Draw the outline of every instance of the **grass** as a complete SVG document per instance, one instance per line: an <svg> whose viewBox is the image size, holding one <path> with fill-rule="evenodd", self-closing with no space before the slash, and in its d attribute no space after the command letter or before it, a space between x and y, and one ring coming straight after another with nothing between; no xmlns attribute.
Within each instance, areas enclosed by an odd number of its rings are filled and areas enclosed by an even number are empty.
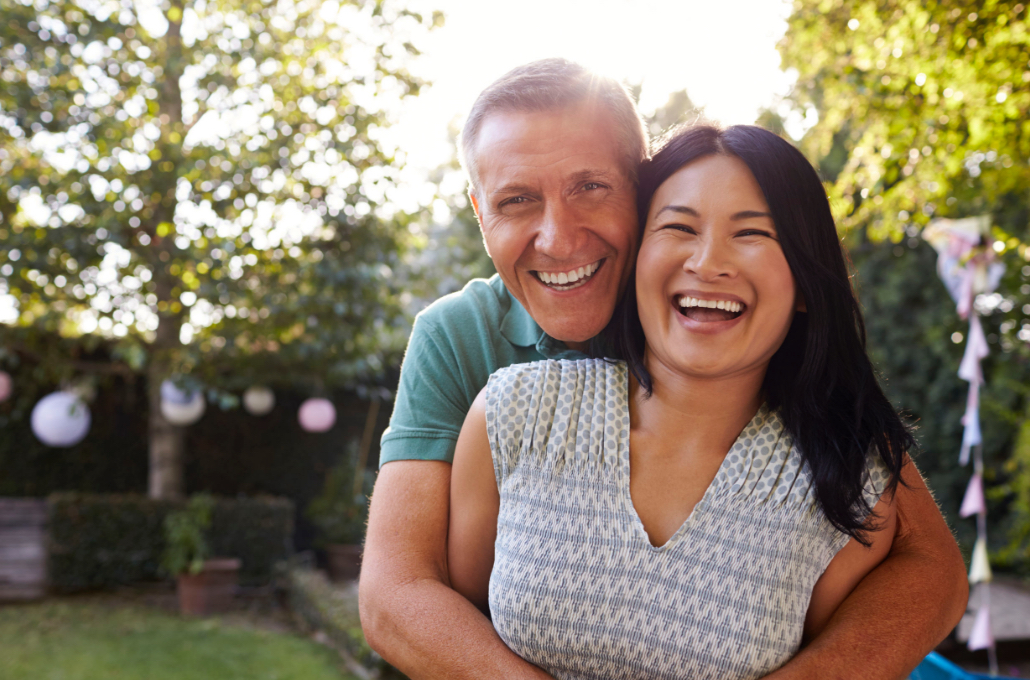
<svg viewBox="0 0 1030 680"><path fill-rule="evenodd" d="M114 606L104 601L71 598L32 604L0 606L0 680L353 680L340 671L339 659L333 651L293 633L230 623L220 619L188 619L162 610L131 603Z"/></svg>

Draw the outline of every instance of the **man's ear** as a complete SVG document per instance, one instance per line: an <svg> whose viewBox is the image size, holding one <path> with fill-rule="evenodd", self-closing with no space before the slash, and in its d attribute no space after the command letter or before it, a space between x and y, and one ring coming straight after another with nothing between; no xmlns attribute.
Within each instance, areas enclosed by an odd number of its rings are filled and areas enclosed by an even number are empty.
<svg viewBox="0 0 1030 680"><path fill-rule="evenodd" d="M476 216L477 220L482 228L482 220L480 212L477 198L475 194L472 186L470 186L468 190L468 194L471 202L472 207Z"/></svg>

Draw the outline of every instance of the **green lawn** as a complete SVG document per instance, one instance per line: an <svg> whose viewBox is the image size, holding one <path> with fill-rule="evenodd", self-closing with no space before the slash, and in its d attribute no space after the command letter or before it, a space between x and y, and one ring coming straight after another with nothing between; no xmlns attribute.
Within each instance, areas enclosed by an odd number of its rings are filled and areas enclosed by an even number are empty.
<svg viewBox="0 0 1030 680"><path fill-rule="evenodd" d="M297 635L226 623L216 619L187 619L157 609L134 604L116 606L89 600L65 599L34 604L0 606L0 680L351 680L340 671L339 658L333 651Z"/></svg>

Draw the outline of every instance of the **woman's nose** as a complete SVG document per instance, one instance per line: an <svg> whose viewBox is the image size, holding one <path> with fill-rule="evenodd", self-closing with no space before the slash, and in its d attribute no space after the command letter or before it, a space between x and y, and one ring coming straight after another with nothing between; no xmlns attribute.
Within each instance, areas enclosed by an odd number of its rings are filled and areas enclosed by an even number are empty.
<svg viewBox="0 0 1030 680"><path fill-rule="evenodd" d="M709 281L714 280L721 276L732 276L735 270L730 253L727 248L715 239L708 238L699 241L684 262L684 271L693 274L703 281Z"/></svg>

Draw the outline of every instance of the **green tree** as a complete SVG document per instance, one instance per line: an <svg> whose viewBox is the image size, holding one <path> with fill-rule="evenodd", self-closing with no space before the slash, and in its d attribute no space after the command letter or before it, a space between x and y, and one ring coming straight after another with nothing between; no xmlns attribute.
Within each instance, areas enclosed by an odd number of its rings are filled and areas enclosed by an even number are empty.
<svg viewBox="0 0 1030 680"><path fill-rule="evenodd" d="M823 175L839 222L853 251L870 333L871 351L887 378L887 393L922 424L919 431L932 481L941 488L946 512L956 513L968 472L953 463L961 433L957 423L966 385L955 378L960 350L948 337L965 332L933 270L935 254L917 237L932 218L991 214L994 226L995 247L1008 269L997 294L977 300L993 353L984 366L988 383L982 399L986 453L994 487L992 519L1016 540L1002 556L1013 566L1030 567L1029 463L1017 435L1030 414L1026 379L1030 371L1030 249L1030 212L1027 200L1030 189L1030 71L1026 7L1022 2L961 0L949 2L904 0L798 0L780 46L784 66L797 70L798 80L790 99L801 112L817 113L817 121L799 143Z"/></svg>
<svg viewBox="0 0 1030 680"><path fill-rule="evenodd" d="M149 12L126 0L0 0L0 321L0 342L18 351L19 327L31 326L67 336L101 335L116 341L116 354L130 370L145 374L149 385L150 493L157 498L182 495L182 432L163 419L158 408L160 382L174 373L191 374L217 389L239 388L252 381L320 387L370 385L398 359L408 332L397 276L418 225L391 205L399 159L380 141L396 101L417 93L422 84L406 70L420 35L443 18L412 13L386 0L276 0L170 0Z"/></svg>

